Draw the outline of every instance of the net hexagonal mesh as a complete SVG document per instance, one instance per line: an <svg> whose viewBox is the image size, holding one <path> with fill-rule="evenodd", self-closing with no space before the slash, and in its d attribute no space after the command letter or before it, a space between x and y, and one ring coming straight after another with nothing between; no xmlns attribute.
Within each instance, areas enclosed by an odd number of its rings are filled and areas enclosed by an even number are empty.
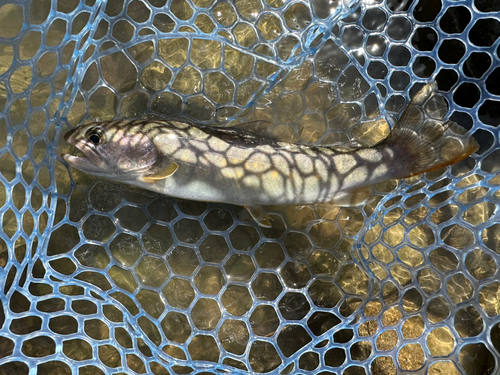
<svg viewBox="0 0 500 375"><path fill-rule="evenodd" d="M500 44L499 6L497 2L433 0L362 2L278 0L115 0L37 0L0 2L0 277L0 374L142 374L248 373L395 374L409 373L482 375L498 373L500 366L499 202ZM70 147L58 140L66 130L87 121L148 115L183 116L195 122L223 125L261 119L270 121L276 134L287 134L299 141L333 143L355 139L371 145L386 136L390 128L381 119L400 112L424 83L435 80L448 103L452 119L464 126L482 145L476 154L457 165L402 181L390 181L374 186L375 200L362 207L269 207L273 228L259 228L241 207L178 200L90 176L68 168L57 155Z"/></svg>

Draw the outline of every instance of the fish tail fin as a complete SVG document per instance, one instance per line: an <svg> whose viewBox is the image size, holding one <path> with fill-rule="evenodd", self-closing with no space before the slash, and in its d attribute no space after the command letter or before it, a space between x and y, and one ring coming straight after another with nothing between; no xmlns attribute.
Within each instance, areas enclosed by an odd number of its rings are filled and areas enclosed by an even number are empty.
<svg viewBox="0 0 500 375"><path fill-rule="evenodd" d="M478 150L479 146L474 138L466 135L466 130L454 122L440 119L447 111L447 106L444 98L436 95L436 84L432 83L424 86L415 96L388 137L380 144L394 151L396 178L404 178L436 170L458 162L466 158Z"/></svg>

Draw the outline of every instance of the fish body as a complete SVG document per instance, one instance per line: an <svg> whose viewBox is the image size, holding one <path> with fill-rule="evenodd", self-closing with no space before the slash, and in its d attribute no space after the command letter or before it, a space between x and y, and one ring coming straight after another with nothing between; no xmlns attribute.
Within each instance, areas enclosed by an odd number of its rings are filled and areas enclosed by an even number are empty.
<svg viewBox="0 0 500 375"><path fill-rule="evenodd" d="M89 124L73 129L64 138L83 152L86 156L62 155L69 164L88 173L137 186L166 195L191 200L220 202L249 206L284 204L302 205L329 202L345 205L360 204L366 197L365 193L372 184L395 178L403 178L449 165L465 158L478 148L474 139L466 137L456 124L428 117L421 108L435 92L434 85L427 85L417 94L387 139L373 147L356 149L348 152L338 152L334 147L303 145L282 142L237 129L202 126L176 121L124 120Z"/></svg>

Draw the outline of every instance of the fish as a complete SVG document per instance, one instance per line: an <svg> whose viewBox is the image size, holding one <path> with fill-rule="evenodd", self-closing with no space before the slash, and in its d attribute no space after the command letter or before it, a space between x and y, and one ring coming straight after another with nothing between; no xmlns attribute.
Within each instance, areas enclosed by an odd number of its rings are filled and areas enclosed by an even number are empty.
<svg viewBox="0 0 500 375"><path fill-rule="evenodd" d="M461 161L477 151L478 145L473 136L467 136L465 129L454 122L432 117L423 109L436 92L436 84L426 84L414 97L386 138L372 147L339 147L335 145L312 145L284 142L262 134L256 134L240 128L204 126L177 120L125 119L85 124L67 132L63 139L80 151L80 155L62 154L62 158L72 167L92 175L136 186L165 195L188 200L229 203L246 207L254 219L264 227L271 224L262 217L262 205L309 205L325 203L341 206L352 206L361 204L369 199L372 185L391 179L401 179L436 170Z"/></svg>

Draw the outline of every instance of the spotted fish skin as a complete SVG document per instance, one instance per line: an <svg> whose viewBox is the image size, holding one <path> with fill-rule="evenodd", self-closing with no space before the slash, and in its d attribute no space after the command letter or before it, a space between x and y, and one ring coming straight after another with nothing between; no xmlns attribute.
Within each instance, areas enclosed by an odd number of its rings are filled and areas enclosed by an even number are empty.
<svg viewBox="0 0 500 375"><path fill-rule="evenodd" d="M311 147L274 141L238 131L229 131L195 126L177 122L157 123L158 126L150 137L165 160L165 167L174 160L180 168L170 177L152 183L140 181L136 185L168 195L186 199L222 202L249 205L294 204L308 204L332 201L341 193L386 180L397 174L388 167L394 164L394 153L388 148L369 148L347 153L338 153L327 147Z"/></svg>
<svg viewBox="0 0 500 375"><path fill-rule="evenodd" d="M358 202L352 200L352 195L359 190L389 179L402 178L436 169L462 160L478 148L474 139L466 136L456 124L429 117L421 108L435 92L435 85L426 85L414 98L387 139L374 147L339 153L333 148L284 143L237 129L200 126L177 121L129 120L88 124L68 132L64 138L85 153L85 157L62 155L70 165L92 174L120 181L170 196L192 200L222 202L249 206L256 205L289 204L300 205L329 202L347 205Z"/></svg>

